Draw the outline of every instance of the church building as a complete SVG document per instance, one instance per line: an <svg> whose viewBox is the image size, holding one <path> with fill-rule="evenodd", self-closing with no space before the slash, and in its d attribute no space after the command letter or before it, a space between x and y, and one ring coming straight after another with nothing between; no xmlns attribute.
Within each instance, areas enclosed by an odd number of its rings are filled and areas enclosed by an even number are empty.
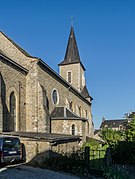
<svg viewBox="0 0 135 179"><path fill-rule="evenodd" d="M72 26L71 28L67 46L66 53L63 61L59 63L59 74L50 67L40 58L34 57L29 54L12 40L8 36L2 32L0 32L0 132L27 132L46 133L69 134L75 136L81 136L84 138L93 136L94 128L92 117L91 107L92 103L92 98L89 93L87 87L85 79L85 68L81 61L74 32L74 28Z"/></svg>

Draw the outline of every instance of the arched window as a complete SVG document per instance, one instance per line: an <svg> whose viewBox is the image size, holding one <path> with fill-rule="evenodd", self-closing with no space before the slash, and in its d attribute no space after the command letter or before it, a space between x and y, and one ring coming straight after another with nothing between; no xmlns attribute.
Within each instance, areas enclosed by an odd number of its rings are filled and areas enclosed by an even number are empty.
<svg viewBox="0 0 135 179"><path fill-rule="evenodd" d="M58 93L56 89L54 89L52 93L52 99L54 104L57 104L58 102Z"/></svg>
<svg viewBox="0 0 135 179"><path fill-rule="evenodd" d="M10 97L10 117L9 126L10 124L9 129L11 131L15 131L16 127L16 98L14 92L15 91L11 92Z"/></svg>
<svg viewBox="0 0 135 179"><path fill-rule="evenodd" d="M75 125L73 123L72 128L72 135L75 135Z"/></svg>

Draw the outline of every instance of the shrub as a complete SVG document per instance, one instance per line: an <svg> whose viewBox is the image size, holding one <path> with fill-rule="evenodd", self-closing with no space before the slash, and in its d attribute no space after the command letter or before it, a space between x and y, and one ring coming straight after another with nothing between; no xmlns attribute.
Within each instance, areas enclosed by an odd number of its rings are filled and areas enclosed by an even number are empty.
<svg viewBox="0 0 135 179"><path fill-rule="evenodd" d="M104 174L103 174L105 178L106 179L126 179L130 178L128 172L127 172L123 169L118 166L113 167L105 168L104 169Z"/></svg>
<svg viewBox="0 0 135 179"><path fill-rule="evenodd" d="M85 143L84 143L82 147L83 149L87 146L91 148L90 149L94 150L103 149L103 150L106 149L107 146L108 148L107 144L106 147L104 145L104 149L102 147L102 142L93 138L89 138L89 140Z"/></svg>
<svg viewBox="0 0 135 179"><path fill-rule="evenodd" d="M111 148L112 160L115 162L113 163L122 164L129 164L134 165L135 163L135 143L133 142L122 141L120 142L116 145Z"/></svg>
<svg viewBox="0 0 135 179"><path fill-rule="evenodd" d="M58 171L62 171L77 175L89 176L86 164L84 160L84 152L80 150L67 154L61 154L57 156L50 158L45 158L43 162L42 163L41 162L39 167L44 168L52 169L53 170Z"/></svg>

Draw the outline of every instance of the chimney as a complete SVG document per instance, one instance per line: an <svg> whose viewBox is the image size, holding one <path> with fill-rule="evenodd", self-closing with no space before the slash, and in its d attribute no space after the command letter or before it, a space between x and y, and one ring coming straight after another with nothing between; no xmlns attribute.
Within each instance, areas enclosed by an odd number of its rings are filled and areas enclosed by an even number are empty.
<svg viewBox="0 0 135 179"><path fill-rule="evenodd" d="M105 122L105 118L103 116L102 121L102 123Z"/></svg>

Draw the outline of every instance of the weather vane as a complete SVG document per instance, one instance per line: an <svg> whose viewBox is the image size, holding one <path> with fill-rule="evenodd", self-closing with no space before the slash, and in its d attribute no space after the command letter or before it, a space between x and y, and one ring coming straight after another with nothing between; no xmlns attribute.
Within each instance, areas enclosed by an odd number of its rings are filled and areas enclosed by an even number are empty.
<svg viewBox="0 0 135 179"><path fill-rule="evenodd" d="M74 18L72 14L70 19L71 21L71 26L73 26L73 18Z"/></svg>

